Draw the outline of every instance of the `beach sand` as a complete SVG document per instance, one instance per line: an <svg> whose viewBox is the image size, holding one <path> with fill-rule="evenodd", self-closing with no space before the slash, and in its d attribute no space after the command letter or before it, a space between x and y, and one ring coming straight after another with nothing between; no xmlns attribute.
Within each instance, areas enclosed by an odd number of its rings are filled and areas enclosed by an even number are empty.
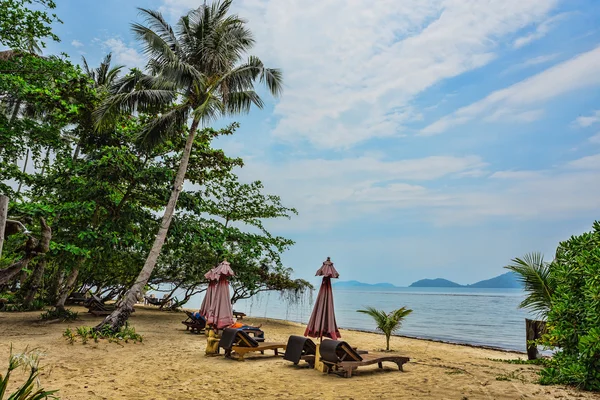
<svg viewBox="0 0 600 400"><path fill-rule="evenodd" d="M45 389L60 389L59 396L63 399L195 399L199 398L270 399L470 399L600 399L599 395L557 386L542 386L535 383L538 366L518 365L489 360L522 358L523 354L396 337L391 339L391 347L412 360L404 366L405 372L399 372L393 363L379 370L376 365L361 368L349 379L295 366L269 351L264 356L248 354L243 362L226 359L222 356L208 357L204 355L206 340L204 335L189 334L181 323L184 313L160 312L148 307L138 306L129 323L143 336L143 343L120 345L106 342L70 345L61 335L67 327L92 326L102 319L88 314L80 307L72 308L81 314L77 322L44 324L38 320L40 312L16 313L0 313L0 373L4 374L11 343L16 353L28 348L37 348L44 353L41 363L44 369L40 379ZM304 330L301 324L261 319L245 318L247 324L262 324L268 341L286 341L290 334L302 335ZM342 338L354 346L373 352L385 345L384 337L378 334L341 330ZM21 371L11 378L13 384L21 380L25 375Z"/></svg>

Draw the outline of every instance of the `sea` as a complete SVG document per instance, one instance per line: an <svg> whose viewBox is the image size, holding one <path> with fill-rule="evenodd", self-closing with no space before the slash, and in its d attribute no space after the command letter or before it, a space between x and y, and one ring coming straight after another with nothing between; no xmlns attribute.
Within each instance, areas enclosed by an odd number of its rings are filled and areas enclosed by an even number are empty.
<svg viewBox="0 0 600 400"><path fill-rule="evenodd" d="M535 319L533 315L517 307L526 295L521 289L428 288L376 288L362 287L341 289L334 286L334 305L337 324L341 328L376 331L374 321L367 315L356 311L369 306L388 312L401 307L406 307L414 311L406 318L398 334L404 336L517 351L526 351L525 327L525 318ZM316 289L313 294L305 296L301 299L291 300L275 292L260 293L250 299L237 301L233 310L243 312L249 316L286 320L305 323L309 320L317 293ZM198 309L204 296L199 295L194 297L186 304L185 308Z"/></svg>

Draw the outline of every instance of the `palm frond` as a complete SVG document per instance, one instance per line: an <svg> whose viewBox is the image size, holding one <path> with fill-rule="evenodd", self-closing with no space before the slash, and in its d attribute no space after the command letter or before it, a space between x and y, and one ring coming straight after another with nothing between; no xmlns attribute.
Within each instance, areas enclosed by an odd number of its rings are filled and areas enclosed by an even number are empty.
<svg viewBox="0 0 600 400"><path fill-rule="evenodd" d="M224 113L224 104L220 99L209 93L202 104L193 110L193 114L194 118L198 118L205 125L212 121Z"/></svg>
<svg viewBox="0 0 600 400"><path fill-rule="evenodd" d="M154 118L145 125L138 137L138 144L145 149L151 149L162 143L170 137L175 134L182 132L188 118L189 107L186 103L172 108L167 112Z"/></svg>
<svg viewBox="0 0 600 400"><path fill-rule="evenodd" d="M544 262L542 254L538 252L525 254L522 258L517 258L513 259L511 264L505 267L517 274L519 280L523 283L525 292L527 292L527 296L520 305L519 307L529 309L543 318L550 308L552 299L553 289L550 279L550 265Z"/></svg>

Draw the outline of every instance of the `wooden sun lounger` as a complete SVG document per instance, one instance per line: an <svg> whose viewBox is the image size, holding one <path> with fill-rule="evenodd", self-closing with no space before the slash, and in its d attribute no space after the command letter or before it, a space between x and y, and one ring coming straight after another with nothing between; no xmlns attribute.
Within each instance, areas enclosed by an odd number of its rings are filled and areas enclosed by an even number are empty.
<svg viewBox="0 0 600 400"><path fill-rule="evenodd" d="M306 337L293 335L289 337L284 357L285 360L293 362L297 366L300 361L304 361L308 364L310 368L314 368L316 351L316 345L312 340Z"/></svg>
<svg viewBox="0 0 600 400"><path fill-rule="evenodd" d="M403 371L403 365L411 359L407 357L396 355L392 355L388 353L376 353L360 354L344 341L330 340L324 340L321 344L319 349L321 357L321 361L328 367L328 373L333 372L338 373L348 378L352 376L353 371L359 367L373 364L377 364L379 368L383 368L382 362L394 362L398 367L399 371Z"/></svg>
<svg viewBox="0 0 600 400"><path fill-rule="evenodd" d="M206 320L201 317L197 317L195 314L188 311L184 311L189 318L181 322L186 326L186 330L191 330L191 333L199 333L203 332L206 326Z"/></svg>
<svg viewBox="0 0 600 400"><path fill-rule="evenodd" d="M225 328L221 336L219 343L219 347L224 349L226 357L231 358L231 353L234 352L238 354L238 360L243 361L246 353L251 352L259 352L263 355L265 350L274 350L275 356L279 355L279 349L283 349L285 351L287 346L285 343L263 342L259 342L249 335L248 333L241 329Z"/></svg>

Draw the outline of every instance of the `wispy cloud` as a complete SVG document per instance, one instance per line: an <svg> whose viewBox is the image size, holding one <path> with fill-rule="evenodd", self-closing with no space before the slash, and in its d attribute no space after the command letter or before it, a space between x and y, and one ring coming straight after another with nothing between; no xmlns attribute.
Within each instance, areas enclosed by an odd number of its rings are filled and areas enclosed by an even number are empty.
<svg viewBox="0 0 600 400"><path fill-rule="evenodd" d="M545 102L567 92L579 89L592 87L600 84L600 75L597 68L600 64L600 46L590 51L577 56L507 88L495 91L483 99L465 107L459 109L453 113L427 126L421 131L421 135L432 135L442 133L452 127L460 125L477 118L492 118L496 115L513 115L512 120L521 119L525 122L531 122L533 117L539 114L539 106ZM531 111L532 106L537 108Z"/></svg>
<svg viewBox="0 0 600 400"><path fill-rule="evenodd" d="M591 115L578 117L574 122L577 125L581 127L588 127L599 122L600 122L600 110L595 110Z"/></svg>
<svg viewBox="0 0 600 400"><path fill-rule="evenodd" d="M516 49L524 46L534 41L542 38L548 34L557 23L567 17L569 13L563 13L549 18L538 25L534 31L524 36L518 38L514 41L513 45Z"/></svg>
<svg viewBox="0 0 600 400"><path fill-rule="evenodd" d="M301 0L244 0L234 3L235 11L249 20L250 27L257 39L256 53L272 66L281 67L285 74L286 92L274 109L278 119L273 134L286 141L306 141L320 148L346 148L375 137L387 137L403 134L405 124L422 117L412 102L415 97L440 81L486 65L496 57L495 51L500 38L514 34L524 27L545 20L557 4L557 0L510 0L499 2L466 2L462 0L396 0L368 1L323 0L317 3ZM199 4L195 0L163 0L163 10L174 16Z"/></svg>
<svg viewBox="0 0 600 400"><path fill-rule="evenodd" d="M112 52L114 60L118 64L122 64L130 68L135 67L144 69L145 64L145 60L143 56L138 53L136 49L126 44L119 37L112 37L101 42L103 48L105 48Z"/></svg>
<svg viewBox="0 0 600 400"><path fill-rule="evenodd" d="M589 142L590 142L594 144L600 144L600 132L589 138Z"/></svg>
<svg viewBox="0 0 600 400"><path fill-rule="evenodd" d="M502 74L507 74L513 72L536 66L547 63L554 60L561 55L558 53L554 53L552 54L542 55L530 58L523 62L515 64L506 69Z"/></svg>
<svg viewBox="0 0 600 400"><path fill-rule="evenodd" d="M83 47L84 45L83 43L77 40L73 40L71 43L71 45L77 48Z"/></svg>

